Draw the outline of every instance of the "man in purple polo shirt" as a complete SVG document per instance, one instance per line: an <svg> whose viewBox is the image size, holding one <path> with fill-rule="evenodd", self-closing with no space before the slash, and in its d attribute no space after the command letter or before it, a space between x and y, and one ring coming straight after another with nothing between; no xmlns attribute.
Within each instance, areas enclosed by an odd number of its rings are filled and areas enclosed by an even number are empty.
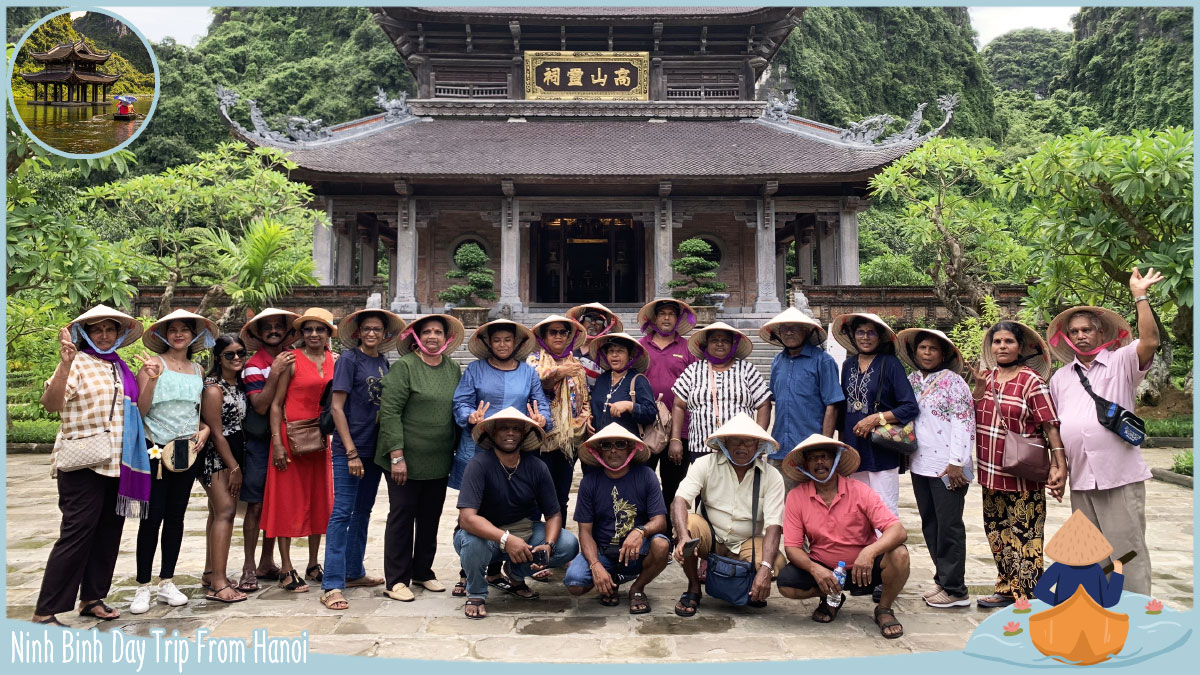
<svg viewBox="0 0 1200 675"><path fill-rule="evenodd" d="M681 301L668 298L656 298L642 307L638 315L638 324L645 335L638 342L645 348L650 364L644 373L656 398L660 395L668 410L672 409L675 398L672 388L682 371L696 359L689 351L684 336L694 328L696 323L695 315L690 306ZM652 470L657 466L660 474L665 504L671 504L679 484L687 473L688 463L687 438L671 438L666 451L652 456L647 464ZM686 416L683 423L684 435L688 427Z"/></svg>
<svg viewBox="0 0 1200 675"><path fill-rule="evenodd" d="M1069 364L1055 372L1048 385L1061 421L1060 433L1065 447L1070 477L1070 500L1073 511L1083 511L1111 544L1116 558L1132 549L1137 556L1124 566L1125 590L1150 595L1151 565L1145 534L1145 481L1151 476L1139 449L1099 423L1096 401L1086 390L1081 379L1085 377L1095 395L1133 411L1137 387L1146 374L1161 340L1148 297L1149 289L1164 278L1151 267L1144 277L1135 266L1128 281L1137 312L1139 339L1133 341L1129 325L1117 312L1097 307L1074 307L1059 314L1048 326L1049 343L1056 359Z"/></svg>

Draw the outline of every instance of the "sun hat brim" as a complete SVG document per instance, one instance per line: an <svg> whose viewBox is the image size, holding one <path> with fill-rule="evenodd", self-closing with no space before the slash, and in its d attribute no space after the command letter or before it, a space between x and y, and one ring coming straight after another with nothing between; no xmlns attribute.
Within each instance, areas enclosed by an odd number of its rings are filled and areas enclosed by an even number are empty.
<svg viewBox="0 0 1200 675"><path fill-rule="evenodd" d="M851 335L847 333L847 328L857 318L863 318L875 324L882 329L880 333L881 345L885 342L895 342L896 334L888 324L878 315L871 313L848 313L835 316L831 326L831 331L836 342L844 348L849 355L858 355L859 351Z"/></svg>
<svg viewBox="0 0 1200 675"><path fill-rule="evenodd" d="M614 332L595 337L587 346L589 357L604 371L612 370L602 352L611 343L618 342L627 346L634 355L631 367L634 372L642 373L649 367L649 357L644 347L629 334L618 332Z"/></svg>
<svg viewBox="0 0 1200 675"><path fill-rule="evenodd" d="M897 335L897 356L906 366L918 372L920 369L916 363L914 354L917 342L923 334L935 337L948 346L951 352L951 357L947 362L947 368L961 375L965 367L965 362L960 351L945 333L935 329L923 328L910 328L900 331Z"/></svg>
<svg viewBox="0 0 1200 675"><path fill-rule="evenodd" d="M1132 329L1126 318L1111 310L1095 306L1076 306L1061 312L1051 320L1047 328L1046 339L1050 352L1056 361L1066 364L1073 362L1077 356L1070 343L1065 330L1074 314L1083 311L1094 313L1100 320L1103 334L1097 344L1103 344L1113 340L1118 340L1117 344L1108 348L1112 350L1128 345L1133 341ZM1061 330L1064 334L1060 339L1055 338Z"/></svg>
<svg viewBox="0 0 1200 675"><path fill-rule="evenodd" d="M445 355L451 355L461 346L465 339L465 328L461 321L449 314L427 314L414 319L402 333L395 345L396 351L402 356L408 352L417 350L415 343L418 338L417 331L423 322L432 318L437 318L442 320L448 333L446 337L447 345L441 353Z"/></svg>
<svg viewBox="0 0 1200 675"><path fill-rule="evenodd" d="M587 303L589 304L579 305L569 308L566 313L567 317L582 324L583 322L583 316L593 311L604 315L608 317L608 322L612 325L602 334L624 332L623 322L616 314L601 303ZM600 336L589 336L584 339L588 341Z"/></svg>
<svg viewBox="0 0 1200 675"><path fill-rule="evenodd" d="M598 444L606 440L625 440L635 444L633 459L631 463L643 463L649 460L650 454L649 448L646 447L643 441L616 422L612 422L583 443L579 453L581 462L594 466L602 466L601 462L590 452L589 448L596 447L598 452Z"/></svg>
<svg viewBox="0 0 1200 675"><path fill-rule="evenodd" d="M705 444L711 449L719 452L720 447L715 440L736 436L745 437L751 437L767 443L773 448L771 452L778 450L779 444L769 433L757 424L754 420L744 413L739 413L715 431L706 439Z"/></svg>
<svg viewBox="0 0 1200 675"><path fill-rule="evenodd" d="M116 322L122 331L126 330L130 331L117 345L118 349L134 343L144 335L144 328L138 320L131 316L113 308L100 304L90 309L74 319L65 326L70 330L73 325L81 325L80 330L101 320L111 320Z"/></svg>
<svg viewBox="0 0 1200 675"><path fill-rule="evenodd" d="M346 316L338 323L339 335L339 341L344 348L351 349L357 348L361 342L360 338L353 337L358 330L362 315L370 313L378 313L386 318L385 333L384 339L378 347L381 354L391 350L399 340L400 335L406 327L405 321L397 315L389 311L381 309L361 309Z"/></svg>
<svg viewBox="0 0 1200 675"><path fill-rule="evenodd" d="M477 359L486 360L491 356L491 352L486 342L487 337L492 328L505 325L514 327L517 342L517 346L512 358L518 361L523 361L538 347L533 332L527 327L519 323L506 319L497 319L478 326L468 341L468 349Z"/></svg>
<svg viewBox="0 0 1200 675"><path fill-rule="evenodd" d="M292 324L296 335L293 345L299 345L303 343L303 337L302 330L303 324L309 321L317 321L323 324L329 329L330 333L329 338L334 338L338 337L338 331L333 322L333 316L331 312L322 308L309 308L300 316L295 319Z"/></svg>
<svg viewBox="0 0 1200 675"><path fill-rule="evenodd" d="M183 310L176 310L150 324L142 336L142 342L150 351L161 354L167 352L169 347L156 333L161 328L165 329L172 322L178 320L193 321L198 335L206 330L213 341L219 336L219 329L216 323L201 315Z"/></svg>
<svg viewBox="0 0 1200 675"><path fill-rule="evenodd" d="M753 351L753 345L749 337L737 329L722 322L714 322L698 330L688 338L687 345L690 353L698 359L705 359L702 346L707 344L709 334L713 331L722 330L738 336L734 359L741 360L747 358Z"/></svg>
<svg viewBox="0 0 1200 675"><path fill-rule="evenodd" d="M239 332L239 336L245 345L248 351L256 352L263 348L264 344L260 339L261 332L258 327L259 322L269 317L280 316L284 318L284 324L287 328L281 346L289 344L288 335L294 331L292 324L299 315L290 311L274 308L267 308L257 314L243 325Z"/></svg>
<svg viewBox="0 0 1200 675"><path fill-rule="evenodd" d="M696 327L697 320L694 309L687 303L681 300L673 298L660 297L654 299L647 303L639 310L637 318L638 329L644 333L654 329L647 328L647 324L653 322L655 307L660 303L667 302L676 304L680 311L676 326L675 333L682 336L687 334Z"/></svg>
<svg viewBox="0 0 1200 675"><path fill-rule="evenodd" d="M1051 357L1049 348L1044 339L1038 333L1028 326L1019 322L1008 320L1019 326L1025 339L1019 358L1025 358L1023 364L1034 370L1045 381L1049 380L1051 369ZM990 370L996 368L997 364L990 348L987 343L988 333L984 333L980 361L986 369Z"/></svg>
<svg viewBox="0 0 1200 675"><path fill-rule="evenodd" d="M526 426L526 434L519 449L523 452L531 452L540 449L545 439L545 432L532 419L510 406L485 419L474 427L471 432L472 438L480 448L491 449L494 445L490 437L491 428L500 420L513 419L523 422Z"/></svg>
<svg viewBox="0 0 1200 675"><path fill-rule="evenodd" d="M565 316L559 315L551 315L535 324L531 329L534 335L541 338L542 342L547 341L543 333L550 324L557 323L563 323L567 325L571 332L568 343L567 353L572 353L581 347L585 342L587 338L586 331L582 324L575 320Z"/></svg>
<svg viewBox="0 0 1200 675"><path fill-rule="evenodd" d="M824 343L827 338L827 331L819 322L794 307L790 307L762 326L759 331L759 336L763 341L780 347L784 346L777 330L785 324L800 324L810 328L808 342L816 347Z"/></svg>
<svg viewBox="0 0 1200 675"><path fill-rule="evenodd" d="M817 448L824 448L832 451L836 454L841 449L841 455L834 470L842 477L848 477L858 470L861 463L861 458L859 454L853 447L831 438L818 434L812 434L789 452L780 465L782 473L789 479L798 483L804 483L812 479L799 469L803 466L803 458L805 451Z"/></svg>

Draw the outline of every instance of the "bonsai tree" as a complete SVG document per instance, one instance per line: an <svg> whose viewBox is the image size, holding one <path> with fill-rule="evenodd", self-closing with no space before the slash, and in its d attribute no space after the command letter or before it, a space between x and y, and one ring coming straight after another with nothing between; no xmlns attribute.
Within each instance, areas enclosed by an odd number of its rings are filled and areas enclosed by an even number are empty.
<svg viewBox="0 0 1200 675"><path fill-rule="evenodd" d="M681 242L677 249L679 256L670 263L672 270L686 278L670 280L667 285L672 289L672 296L695 305L711 305L710 295L724 290L728 286L716 280L719 263L709 259L713 252L711 245L700 238L690 238Z"/></svg>
<svg viewBox="0 0 1200 675"><path fill-rule="evenodd" d="M474 306L476 297L483 300L493 300L497 297L493 289L495 272L487 267L490 260L477 243L470 242L462 245L455 252L454 259L457 269L446 273L447 278L465 280L465 283L454 284L437 295L440 300L452 303L457 307Z"/></svg>

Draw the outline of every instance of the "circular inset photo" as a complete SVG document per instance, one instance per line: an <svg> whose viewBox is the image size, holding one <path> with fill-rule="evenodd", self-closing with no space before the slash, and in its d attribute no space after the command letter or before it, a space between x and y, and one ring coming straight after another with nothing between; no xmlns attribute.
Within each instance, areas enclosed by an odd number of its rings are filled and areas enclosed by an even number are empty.
<svg viewBox="0 0 1200 675"><path fill-rule="evenodd" d="M149 44L137 30L122 18L107 12L65 10L49 15L30 26L17 46L11 67L10 101L17 119L28 134L50 152L73 157L95 157L122 148L139 135L153 113L158 95L158 65Z"/></svg>

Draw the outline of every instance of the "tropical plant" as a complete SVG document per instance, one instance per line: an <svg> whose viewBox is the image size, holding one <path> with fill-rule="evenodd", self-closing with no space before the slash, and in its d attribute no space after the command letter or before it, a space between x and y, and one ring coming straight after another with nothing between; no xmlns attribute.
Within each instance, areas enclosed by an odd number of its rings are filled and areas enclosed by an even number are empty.
<svg viewBox="0 0 1200 675"><path fill-rule="evenodd" d="M487 266L491 260L477 243L469 242L458 247L454 255L454 261L457 268L446 273L448 279L463 279L464 283L454 284L438 294L438 298L459 307L473 307L477 304L475 298L491 301L496 299L496 294L493 290L495 272Z"/></svg>
<svg viewBox="0 0 1200 675"><path fill-rule="evenodd" d="M968 317L957 323L950 331L948 335L953 343L962 353L965 364L974 364L978 362L981 356L983 347L983 340L988 330L1003 318L998 304L992 296L984 296L981 303L981 311L979 315Z"/></svg>
<svg viewBox="0 0 1200 675"><path fill-rule="evenodd" d="M667 282L667 286L672 289L672 297L690 301L697 306L712 305L711 295L725 290L726 284L716 281L716 270L721 264L710 259L713 253L712 245L700 238L690 238L681 242L677 248L679 256L671 261L670 268L684 279L673 279Z"/></svg>

